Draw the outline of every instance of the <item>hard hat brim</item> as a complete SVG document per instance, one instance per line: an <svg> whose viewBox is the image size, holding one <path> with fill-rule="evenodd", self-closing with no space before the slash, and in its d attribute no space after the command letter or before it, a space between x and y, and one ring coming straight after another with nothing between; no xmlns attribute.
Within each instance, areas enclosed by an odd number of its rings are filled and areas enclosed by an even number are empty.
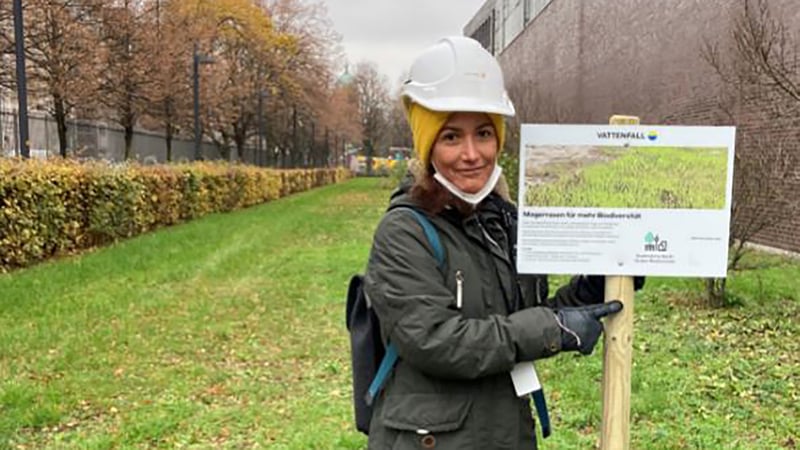
<svg viewBox="0 0 800 450"><path fill-rule="evenodd" d="M408 95L408 99L424 107L433 111L450 112L478 112L496 114L511 117L515 116L515 109L512 103L509 101L502 103L489 103L468 97L450 97L434 99L418 99Z"/></svg>

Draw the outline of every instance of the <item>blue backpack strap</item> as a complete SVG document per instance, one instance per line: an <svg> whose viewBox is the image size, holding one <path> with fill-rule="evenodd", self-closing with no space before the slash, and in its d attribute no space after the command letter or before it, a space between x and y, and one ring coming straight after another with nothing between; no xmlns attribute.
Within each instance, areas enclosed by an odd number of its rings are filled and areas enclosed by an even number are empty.
<svg viewBox="0 0 800 450"><path fill-rule="evenodd" d="M419 223L421 225L428 240L433 249L435 258L440 269L443 269L445 260L444 251L441 245L438 234L434 226L426 216L415 209L409 208Z"/></svg>
<svg viewBox="0 0 800 450"><path fill-rule="evenodd" d="M539 389L531 393L535 408L541 425L543 438L547 438L551 433L551 425L548 411L543 390Z"/></svg>
<svg viewBox="0 0 800 450"><path fill-rule="evenodd" d="M388 343L385 354L383 358L376 374L365 396L365 401L368 406L371 406L375 398L382 389L388 377L398 358L396 347L392 343ZM435 258L440 269L443 269L445 260L444 253L438 234L434 226L426 216L413 208L408 208L422 227L425 234L429 242L433 249Z"/></svg>
<svg viewBox="0 0 800 450"><path fill-rule="evenodd" d="M389 374L398 359L396 348L392 343L389 343L386 349L385 353L378 370L372 382L369 387L365 396L365 402L368 406L372 406L374 399L382 389Z"/></svg>

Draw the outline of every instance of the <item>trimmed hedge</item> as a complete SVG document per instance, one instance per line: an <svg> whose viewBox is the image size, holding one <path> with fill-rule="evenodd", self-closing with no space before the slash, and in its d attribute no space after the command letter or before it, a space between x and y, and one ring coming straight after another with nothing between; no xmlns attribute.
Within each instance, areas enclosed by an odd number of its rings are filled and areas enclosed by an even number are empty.
<svg viewBox="0 0 800 450"><path fill-rule="evenodd" d="M212 213L236 210L348 178L351 173L345 168L327 169L277 170L242 165L208 162L186 164L147 166L135 164L113 165L95 162L79 162L68 160L34 160L0 159L0 271L26 266L53 256L65 254L123 239L161 227L176 224Z"/></svg>

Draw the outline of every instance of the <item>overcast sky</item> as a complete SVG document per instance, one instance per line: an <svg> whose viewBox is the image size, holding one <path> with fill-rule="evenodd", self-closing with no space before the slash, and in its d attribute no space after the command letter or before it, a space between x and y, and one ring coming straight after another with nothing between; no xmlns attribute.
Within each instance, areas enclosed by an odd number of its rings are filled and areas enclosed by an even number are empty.
<svg viewBox="0 0 800 450"><path fill-rule="evenodd" d="M385 75L393 88L397 86L399 78L407 70L417 53L440 38L449 35L461 35L464 26L478 10L485 0L321 0L326 6L334 28L342 38L342 46L348 60L354 65L362 60L370 60L376 63L381 73Z"/></svg>

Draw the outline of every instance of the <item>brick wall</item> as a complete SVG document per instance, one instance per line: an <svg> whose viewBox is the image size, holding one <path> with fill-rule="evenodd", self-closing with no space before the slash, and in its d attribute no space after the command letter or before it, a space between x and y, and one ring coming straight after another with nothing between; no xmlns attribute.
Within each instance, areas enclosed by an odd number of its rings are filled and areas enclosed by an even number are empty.
<svg viewBox="0 0 800 450"><path fill-rule="evenodd" d="M733 18L741 8L742 0L553 0L498 58L504 69L509 92L518 110L517 123L606 123L611 114L639 115L643 123L683 125L738 125L737 153L744 157L759 157L759 150L753 143L767 133L774 137L782 137L800 162L800 121L792 116L775 122L765 112L773 98L741 107L735 121L718 106L725 92L722 83L701 55L702 44L708 40L724 43L729 39ZM753 242L793 251L800 251L800 210L792 218L759 234ZM800 29L800 8L796 7L797 0L770 0L770 9L795 33ZM800 196L800 170L797 164L786 175L780 196ZM779 202L764 198L765 211L781 207Z"/></svg>

